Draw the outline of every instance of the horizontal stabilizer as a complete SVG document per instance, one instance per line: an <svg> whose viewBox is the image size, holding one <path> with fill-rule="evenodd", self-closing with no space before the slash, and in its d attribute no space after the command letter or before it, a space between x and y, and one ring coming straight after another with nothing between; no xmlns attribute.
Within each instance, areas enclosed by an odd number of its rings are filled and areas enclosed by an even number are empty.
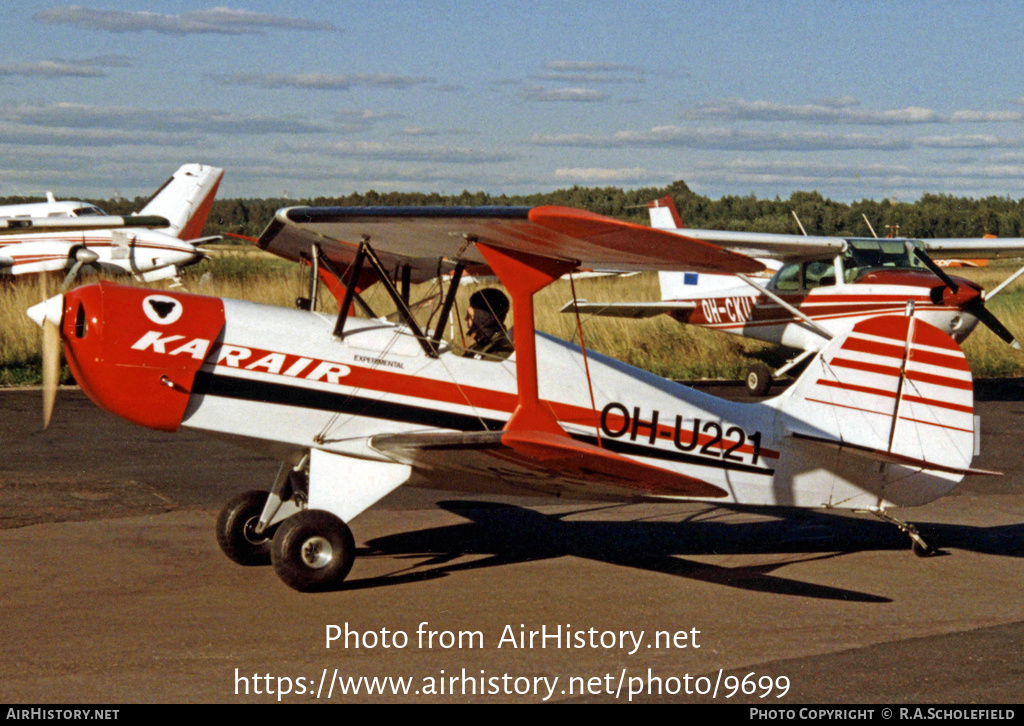
<svg viewBox="0 0 1024 726"><path fill-rule="evenodd" d="M370 438L371 447L403 463L435 470L449 470L536 483L555 477L570 490L576 486L588 490L596 487L637 496L649 495L722 498L728 495L724 490L695 478L638 462L594 445L565 436L539 431L506 431L469 433L425 433L380 435Z"/></svg>
<svg viewBox="0 0 1024 726"><path fill-rule="evenodd" d="M960 468L950 467L920 459L834 440L821 438L793 431L792 436L797 439L811 442L850 453L854 455L885 463L897 464L914 468L958 474L962 476L1003 476L1002 472L970 468Z"/></svg>
<svg viewBox="0 0 1024 726"><path fill-rule="evenodd" d="M590 302L581 300L567 302L559 312L566 313L575 312L597 316L640 319L653 317L666 313L683 310L688 311L693 311L697 305L693 302L644 302L622 303Z"/></svg>

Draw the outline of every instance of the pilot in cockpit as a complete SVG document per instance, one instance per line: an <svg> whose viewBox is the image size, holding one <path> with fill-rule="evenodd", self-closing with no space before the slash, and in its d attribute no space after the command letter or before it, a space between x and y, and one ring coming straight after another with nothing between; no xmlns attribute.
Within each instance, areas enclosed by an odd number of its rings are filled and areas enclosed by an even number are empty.
<svg viewBox="0 0 1024 726"><path fill-rule="evenodd" d="M504 321L510 306L508 298L501 290L494 288L486 288L476 292L471 296L465 318L468 326L468 336L473 339L461 356L490 360L504 360L514 352L514 346L504 325Z"/></svg>

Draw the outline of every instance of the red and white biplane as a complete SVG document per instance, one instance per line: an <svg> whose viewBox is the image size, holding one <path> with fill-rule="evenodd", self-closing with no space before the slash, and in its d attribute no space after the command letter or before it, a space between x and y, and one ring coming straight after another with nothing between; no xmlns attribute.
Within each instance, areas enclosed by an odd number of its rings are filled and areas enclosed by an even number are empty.
<svg viewBox="0 0 1024 726"><path fill-rule="evenodd" d="M794 348L801 352L773 373L761 362L750 366L745 377L750 394L765 395L776 377L785 374L822 349L827 342L873 316L901 314L908 305L915 307L915 315L962 342L980 322L1016 349L1020 347L1011 332L989 311L985 304L1023 273L1023 267L987 294L978 283L948 274L933 258L964 257L992 258L1024 256L1024 239L987 237L975 239L840 238L836 237L691 229L683 227L671 196L650 203L651 226L690 239L715 244L734 252L750 255L775 270L770 280L759 280L743 274L728 275L670 271L659 271L661 302L622 302L572 301L562 311L604 316L639 318L668 314L679 322Z"/></svg>
<svg viewBox="0 0 1024 726"><path fill-rule="evenodd" d="M244 565L271 563L282 581L303 592L338 587L353 563L352 519L406 482L471 491L508 491L619 500L693 500L750 505L867 510L902 527L920 555L932 550L915 529L886 515L887 507L920 505L947 494L965 475L989 473L970 468L976 441L970 369L955 341L909 308L859 322L827 343L796 384L779 397L755 404L722 400L534 331L533 293L578 268L756 273L761 263L710 244L570 208L294 208L281 210L259 239L261 248L308 265L339 299L339 316L175 292L159 292L101 282L49 299L29 311L52 342L44 356L51 372L60 342L78 384L98 405L134 422L161 430L192 429L273 454L287 464L269 490L245 493L226 505L217 522L218 541L229 558ZM462 272L496 275L511 294L515 353L501 361L465 357L443 337ZM409 284L434 278L448 285L426 327L417 324L408 301ZM371 283L383 284L401 319L349 315L355 307L369 308L361 293Z"/></svg>

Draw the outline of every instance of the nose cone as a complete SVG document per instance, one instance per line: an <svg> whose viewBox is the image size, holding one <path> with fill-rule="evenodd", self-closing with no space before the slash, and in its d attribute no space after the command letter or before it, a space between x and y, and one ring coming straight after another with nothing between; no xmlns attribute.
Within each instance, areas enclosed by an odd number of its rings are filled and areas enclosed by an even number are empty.
<svg viewBox="0 0 1024 726"><path fill-rule="evenodd" d="M27 314L36 324L42 327L44 322L48 320L59 327L61 324L64 306L64 295L57 295L28 309Z"/></svg>
<svg viewBox="0 0 1024 726"><path fill-rule="evenodd" d="M976 283L958 277L953 279L958 285L958 290L954 293L952 289L948 286L944 286L934 289L940 297L942 304L952 307L963 309L981 297L982 293L982 288ZM933 300L935 299L933 292Z"/></svg>

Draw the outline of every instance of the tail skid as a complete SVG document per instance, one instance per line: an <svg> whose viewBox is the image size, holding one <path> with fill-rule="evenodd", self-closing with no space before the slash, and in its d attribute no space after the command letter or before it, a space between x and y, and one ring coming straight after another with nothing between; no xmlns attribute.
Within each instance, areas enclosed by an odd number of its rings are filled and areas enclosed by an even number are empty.
<svg viewBox="0 0 1024 726"><path fill-rule="evenodd" d="M849 333L832 340L793 386L778 400L784 424L795 446L804 448L809 459L835 457L837 478L879 495L873 508L880 509L888 503L904 506L922 505L949 492L965 475L997 473L969 468L975 451L972 379L967 361L955 341L935 327L912 316L885 316L862 321ZM841 506L843 502L832 500L831 505Z"/></svg>
<svg viewBox="0 0 1024 726"><path fill-rule="evenodd" d="M174 174L150 199L138 214L147 215L158 215L170 220L170 227L163 231L180 239L189 240L199 237L204 227L223 174L223 169L202 164L186 164L179 168Z"/></svg>

